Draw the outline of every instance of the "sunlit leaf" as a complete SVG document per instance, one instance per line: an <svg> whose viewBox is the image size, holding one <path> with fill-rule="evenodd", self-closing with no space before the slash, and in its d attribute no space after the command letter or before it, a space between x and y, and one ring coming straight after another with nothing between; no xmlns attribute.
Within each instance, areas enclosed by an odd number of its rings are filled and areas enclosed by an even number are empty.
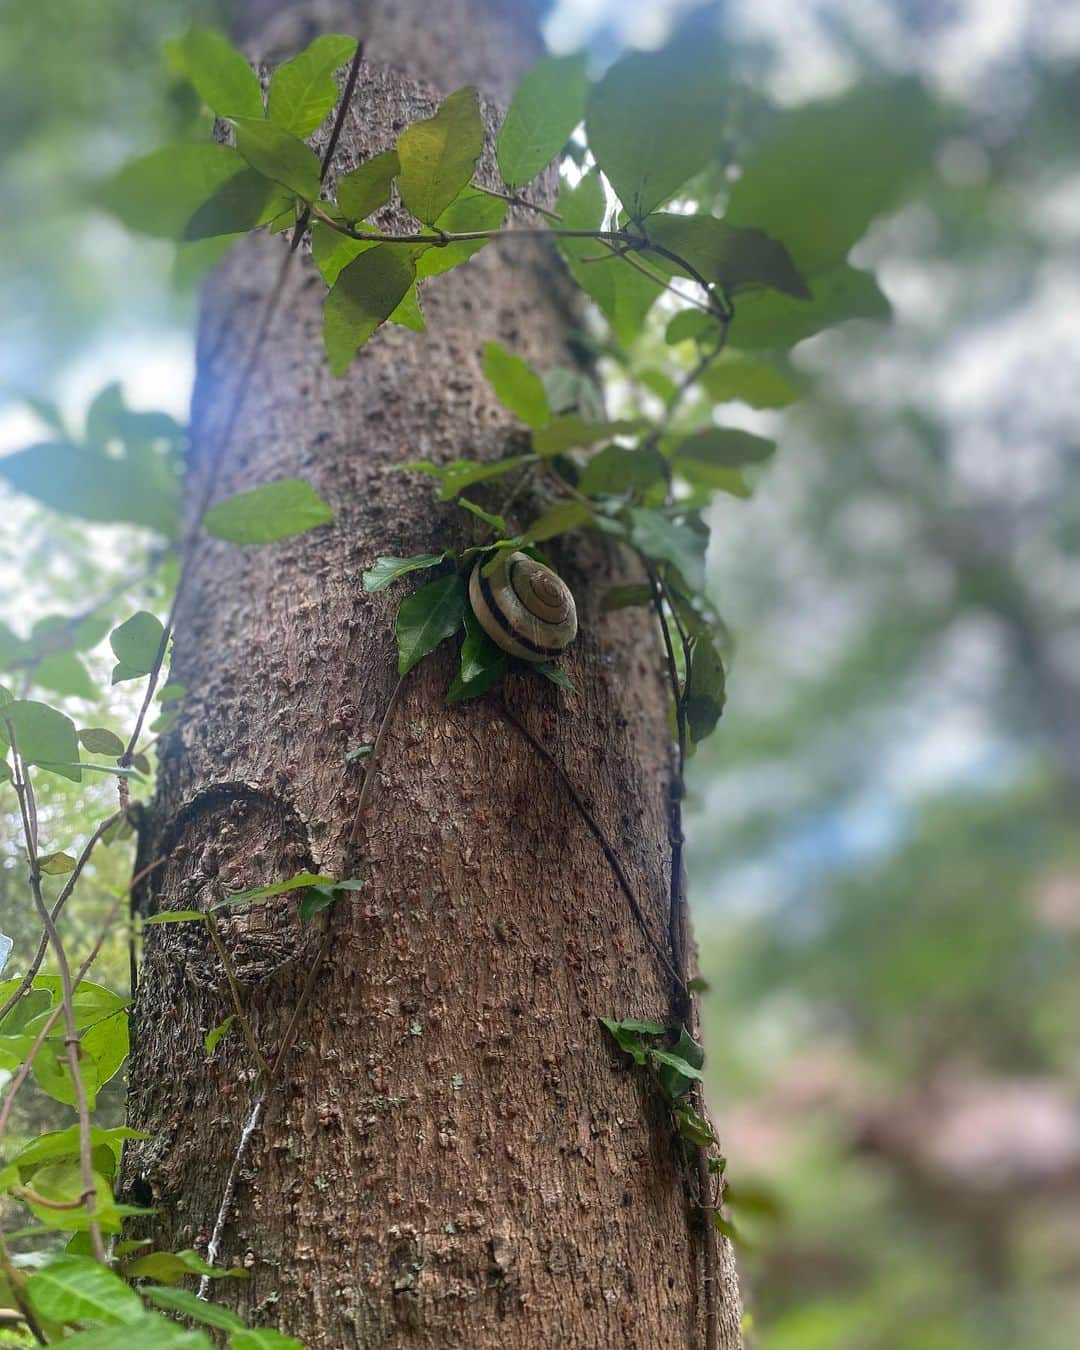
<svg viewBox="0 0 1080 1350"><path fill-rule="evenodd" d="M341 270L324 303L323 335L331 370L335 376L343 375L360 347L368 340L381 323L388 319L412 287L416 273L409 251L393 244L382 244L366 250Z"/></svg>
<svg viewBox="0 0 1080 1350"><path fill-rule="evenodd" d="M587 83L585 54L580 53L563 57L546 57L534 64L517 85L497 140L497 154L500 173L507 186L520 187L530 181L561 151L574 129L583 119Z"/></svg>
<svg viewBox="0 0 1080 1350"><path fill-rule="evenodd" d="M413 124L404 131L398 139L397 150L400 166L398 189L405 207L420 221L431 225L469 182L483 147L483 127L476 88L466 86L445 99L433 117Z"/></svg>
<svg viewBox="0 0 1080 1350"><path fill-rule="evenodd" d="M139 611L113 630L109 638L110 645L117 660L112 672L112 684L144 676L151 671L156 663L164 633L163 625L157 617L147 611Z"/></svg>
<svg viewBox="0 0 1080 1350"><path fill-rule="evenodd" d="M185 72L203 101L220 117L244 117L259 118L263 117L263 104L260 84L246 58L217 30L196 25L176 44L182 54Z"/></svg>
<svg viewBox="0 0 1080 1350"><path fill-rule="evenodd" d="M388 203L390 198L393 181L399 170L398 154L393 150L387 150L365 161L356 168L337 180L337 202L349 221L361 221Z"/></svg>
<svg viewBox="0 0 1080 1350"><path fill-rule="evenodd" d="M221 501L208 510L203 520L204 530L216 538L243 545L265 544L288 538L332 522L334 518L332 510L310 484L300 479L286 479L247 491Z"/></svg>
<svg viewBox="0 0 1080 1350"><path fill-rule="evenodd" d="M542 379L521 357L508 351L497 342L489 341L484 346L483 365L484 373L500 402L529 427L541 427L549 420L551 413Z"/></svg>
<svg viewBox="0 0 1080 1350"><path fill-rule="evenodd" d="M405 674L442 642L453 635L462 625L467 604L464 580L455 573L428 583L401 603L396 622L399 674Z"/></svg>
<svg viewBox="0 0 1080 1350"><path fill-rule="evenodd" d="M357 41L354 37L336 34L325 34L317 38L296 56L276 68L271 78L268 94L268 118L284 130L299 138L305 138L321 125L335 105L339 90L333 74L354 56Z"/></svg>
<svg viewBox="0 0 1080 1350"><path fill-rule="evenodd" d="M240 117L231 119L235 128L237 150L254 170L294 192L306 201L313 201L320 195L320 163L318 157L305 143L273 123L261 119Z"/></svg>

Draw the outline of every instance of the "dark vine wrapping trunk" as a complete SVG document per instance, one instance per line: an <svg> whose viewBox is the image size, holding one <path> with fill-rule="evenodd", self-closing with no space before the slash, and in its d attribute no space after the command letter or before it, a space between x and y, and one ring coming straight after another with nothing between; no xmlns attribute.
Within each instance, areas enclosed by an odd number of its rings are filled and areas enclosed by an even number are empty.
<svg viewBox="0 0 1080 1350"><path fill-rule="evenodd" d="M355 849L348 842L365 766L346 752L373 740L396 681L393 612L411 584L370 597L360 575L378 554L435 551L473 538L460 510L435 505L429 480L395 471L407 459L502 453L519 436L481 375L481 345L494 338L541 368L572 363L566 337L579 318L555 252L538 242L491 244L467 266L426 285L426 334L385 325L340 382L329 375L321 341L322 284L307 257L296 258L229 444L221 431L289 237L259 237L237 246L205 286L187 499L194 511L218 455L215 498L295 475L310 480L335 511L336 524L275 545L243 549L205 538L197 545L177 622L171 678L189 688L179 725L161 740L159 792L140 844L140 865L163 859L139 894L142 909L206 908L225 892L311 871L363 877L364 889L336 907L330 951L240 1175L218 1262L245 1265L251 1280L217 1283L211 1294L260 1326L280 1327L315 1347L666 1347L704 1344L703 1241L688 1202L689 1165L662 1102L601 1031L597 1016L666 1018L670 989L599 849L554 773L499 712L497 696L450 709L443 704L458 645L449 642L410 677L393 717ZM665 803L671 769L661 665L647 611L601 612L600 599L612 583L641 579L626 557L577 538L555 560L577 596L582 632L565 665L581 693L569 696L535 676L511 675L504 696L570 776L622 859L658 940L666 940L668 851ZM205 1247L258 1083L236 1026L207 1057L203 1038L231 1012L223 969L198 924L147 929L131 1062L130 1123L153 1136L127 1155L128 1194L159 1206L148 1230L162 1248ZM441 5L248 5L243 35L252 54L276 64L323 30L361 33L368 52L335 162L341 170L393 144L399 132L463 82L479 85L489 123L539 46L527 6L455 0ZM290 896L220 919L262 1053L274 1057L320 941L319 922L301 928ZM727 1243L720 1244L719 1343L739 1344L738 1295ZM481 172L494 185L490 145Z"/></svg>

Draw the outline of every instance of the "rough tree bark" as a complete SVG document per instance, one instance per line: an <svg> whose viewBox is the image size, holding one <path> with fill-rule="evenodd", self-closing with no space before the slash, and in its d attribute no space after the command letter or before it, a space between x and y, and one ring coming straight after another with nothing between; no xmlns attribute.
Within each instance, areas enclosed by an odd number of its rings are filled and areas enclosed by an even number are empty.
<svg viewBox="0 0 1080 1350"><path fill-rule="evenodd" d="M333 912L334 940L283 1075L242 1172L220 1259L247 1265L252 1279L214 1288L255 1324L281 1327L316 1347L702 1346L702 1240L688 1202L688 1168L663 1107L602 1034L598 1015L665 1017L669 988L602 855L554 774L488 699L449 710L442 700L455 657L451 643L410 677L394 716L355 856L347 844L364 769L344 752L373 738L396 680L392 620L399 593L364 595L359 574L380 553L413 553L465 540L459 511L433 506L430 484L393 471L405 459L503 451L513 431L480 372L482 342L493 337L542 367L567 363L573 301L553 252L495 244L426 291L426 335L385 326L341 382L330 378L320 342L322 287L308 260L297 258L231 444L219 442L240 369L286 242L260 236L235 249L205 288L187 497L197 503L214 457L225 452L214 491L219 497L288 475L308 478L335 509L336 524L276 545L244 550L206 539L199 544L178 618L172 676L190 689L179 725L161 743L160 787L139 857L163 859L140 903L154 909L206 907L226 888L253 886L307 870L364 877L365 889ZM578 599L582 633L566 664L581 693L571 697L534 678L511 676L505 696L578 787L623 860L658 940L665 935L669 753L659 653L645 611L603 614L598 601L611 582L633 578L627 559L600 545L574 543L558 560ZM153 1135L127 1158L131 1193L159 1204L152 1235L173 1249L207 1242L256 1082L241 1036L227 1036L208 1060L202 1039L230 1010L221 967L197 925L147 929L131 1063L131 1123ZM502 101L539 47L528 6L487 0L294 8L256 0L245 11L252 54L276 62L322 30L362 32L368 52L339 152L339 169L394 143L397 133L465 81ZM264 1054L276 1052L319 941L318 924L300 930L292 900L285 898L221 922ZM721 1244L720 1344L739 1345L739 1303L729 1248Z"/></svg>

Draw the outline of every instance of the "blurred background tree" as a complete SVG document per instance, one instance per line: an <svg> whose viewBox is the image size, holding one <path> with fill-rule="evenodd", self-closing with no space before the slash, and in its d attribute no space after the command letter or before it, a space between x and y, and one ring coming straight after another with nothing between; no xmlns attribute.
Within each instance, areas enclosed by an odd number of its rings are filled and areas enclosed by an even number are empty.
<svg viewBox="0 0 1080 1350"><path fill-rule="evenodd" d="M1059 1350L1080 1344L1080 1059L1080 847L1073 824L1080 787L1080 496L1076 356L1080 342L1080 23L1068 2L851 0L740 2L727 7L741 67L769 99L790 103L888 74L916 73L946 105L950 133L919 199L876 227L855 258L874 266L897 312L891 329L850 325L797 347L789 375L808 392L791 413L742 410L742 424L781 440L752 503L717 507L712 587L734 637L729 706L722 732L693 762L690 871L708 993L710 1091L729 1158L744 1285L757 1343L772 1350ZM132 405L184 413L190 383L191 256L129 235L86 205L90 187L119 163L168 135L201 134L193 106L160 57L162 42L194 19L222 19L220 6L180 0L100 0L91 7L44 1L0 10L0 104L3 108L0 337L4 374L0 451L49 431L25 395L53 398L76 423L97 387L120 376ZM147 544L135 531L77 527L4 491L0 613L21 637L48 610L73 611L140 567ZM599 65L626 44L656 45L683 5L560 0L547 15L550 43L562 51L587 41ZM131 862L118 846L100 855L82 908L67 917L87 939ZM22 960L36 938L14 882L16 832L5 829L0 914ZM95 820L110 789L55 783L55 818L70 821L72 798ZM152 607L160 597L135 583L124 595ZM118 943L106 976L122 981L124 954ZM663 339L662 313L636 359ZM47 1104L27 1093L24 1110L46 1117ZM85 726L99 711L71 694Z"/></svg>

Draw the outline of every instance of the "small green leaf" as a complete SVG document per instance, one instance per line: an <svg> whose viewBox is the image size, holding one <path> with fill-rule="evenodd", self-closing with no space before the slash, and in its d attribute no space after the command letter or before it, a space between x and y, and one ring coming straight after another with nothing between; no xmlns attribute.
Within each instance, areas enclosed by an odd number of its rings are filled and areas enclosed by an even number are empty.
<svg viewBox="0 0 1080 1350"><path fill-rule="evenodd" d="M610 588L603 597L601 603L601 608L606 611L611 611L629 607L645 606L652 602L652 589L647 583L638 583L617 586Z"/></svg>
<svg viewBox="0 0 1080 1350"><path fill-rule="evenodd" d="M435 222L435 227L448 233L465 233L475 231L496 231L501 227L508 208L508 202L467 186L440 215ZM419 279L441 274L463 263L485 246L487 239L480 239L427 247L417 259L416 274Z"/></svg>
<svg viewBox="0 0 1080 1350"><path fill-rule="evenodd" d="M249 1329L232 1333L229 1344L229 1350L305 1350L302 1342L275 1330L258 1328Z"/></svg>
<svg viewBox="0 0 1080 1350"><path fill-rule="evenodd" d="M333 878L323 875L304 872L283 881L277 882L235 893L214 903L210 909L216 910L237 905L262 901L290 891L315 885L324 885L333 884Z"/></svg>
<svg viewBox="0 0 1080 1350"><path fill-rule="evenodd" d="M400 168L397 154L393 149L380 153L337 180L337 201L347 220L354 222L364 220L374 212L387 204L390 198L393 181Z"/></svg>
<svg viewBox="0 0 1080 1350"><path fill-rule="evenodd" d="M769 287L800 299L809 299L810 293L806 281L795 267L784 244L757 229L735 226L711 216L657 213L648 217L643 224L650 242L668 251L658 254L655 250L647 251L646 256L663 270L717 284L726 294L733 295L752 287ZM677 254L688 266L676 261L670 254Z"/></svg>
<svg viewBox="0 0 1080 1350"><path fill-rule="evenodd" d="M238 117L263 118L263 101L259 81L245 57L237 51L223 34L211 28L195 26L177 44L188 77L202 100L220 117Z"/></svg>
<svg viewBox="0 0 1080 1350"><path fill-rule="evenodd" d="M279 183L309 203L319 197L321 167L318 157L305 143L270 121L248 117L233 117L232 121L235 129L237 150L252 168L262 175Z"/></svg>
<svg viewBox="0 0 1080 1350"><path fill-rule="evenodd" d="M529 427L541 427L549 421L551 412L542 379L522 358L508 351L496 342L490 341L485 344L483 363L484 373L500 402Z"/></svg>
<svg viewBox="0 0 1080 1350"><path fill-rule="evenodd" d="M323 335L332 373L337 377L344 374L356 353L382 323L389 318L413 285L416 273L413 261L406 250L391 244L381 244L366 250L341 270L325 301Z"/></svg>
<svg viewBox="0 0 1080 1350"><path fill-rule="evenodd" d="M499 514L488 512L475 503L464 497L459 497L457 501L458 506L465 509L488 525L500 536L504 536L509 533L506 520Z"/></svg>
<svg viewBox="0 0 1080 1350"><path fill-rule="evenodd" d="M488 462L468 460L457 460L444 465L438 465L426 460L414 461L401 465L402 470L426 473L439 480L441 486L438 499L445 502L453 499L465 488L479 482L487 481L500 477L513 470L535 462L535 456L524 455Z"/></svg>
<svg viewBox="0 0 1080 1350"><path fill-rule="evenodd" d="M686 476L695 482L703 481L702 476L712 469L726 471L764 462L772 456L776 448L775 441L734 428L712 427L680 440L671 452L671 463L678 472L686 471ZM686 466L694 465L694 477Z"/></svg>
<svg viewBox="0 0 1080 1350"><path fill-rule="evenodd" d="M127 164L100 186L96 194L97 203L116 215L128 229L157 237L181 239L192 215L231 179L247 170L245 160L234 148L217 143L186 143L162 148Z"/></svg>
<svg viewBox="0 0 1080 1350"><path fill-rule="evenodd" d="M147 917L143 921L144 926L194 922L206 923L206 914L202 911L190 909L174 910L162 911Z"/></svg>
<svg viewBox="0 0 1080 1350"><path fill-rule="evenodd" d="M632 435L641 431L646 424L641 419L589 422L576 413L566 413L553 418L547 425L534 431L532 437L533 446L537 454L545 459L563 453L572 448L589 446L618 435Z"/></svg>
<svg viewBox="0 0 1080 1350"><path fill-rule="evenodd" d="M721 360L710 366L701 374L700 383L712 399L719 402L738 401L757 409L786 407L798 399L799 389L790 377L767 362L726 354Z"/></svg>
<svg viewBox="0 0 1080 1350"><path fill-rule="evenodd" d="M633 450L611 445L594 454L585 465L578 482L578 490L587 496L616 495L631 491L643 493L653 486L666 482L669 471L665 458L656 450L648 446Z"/></svg>
<svg viewBox="0 0 1080 1350"><path fill-rule="evenodd" d="M231 1311L198 1298L190 1291L158 1285L143 1285L139 1292L144 1300L160 1308L179 1313L184 1316L212 1327L228 1331L244 1330L243 1320Z"/></svg>
<svg viewBox="0 0 1080 1350"><path fill-rule="evenodd" d="M400 169L398 188L404 205L419 221L434 225L438 217L470 182L477 161L482 151L484 135L477 92L472 86L466 86L444 100L434 117L412 124L399 137L397 147Z"/></svg>
<svg viewBox="0 0 1080 1350"><path fill-rule="evenodd" d="M166 703L180 700L185 697L188 691L185 685L170 681L159 689L155 697L157 702Z"/></svg>
<svg viewBox="0 0 1080 1350"><path fill-rule="evenodd" d="M70 718L43 703L31 700L16 700L3 705L2 714L5 722L10 722L18 752L25 762L32 764L55 764L59 766L53 771L76 782L81 782L81 770L67 766L78 761L78 744L75 728Z"/></svg>
<svg viewBox="0 0 1080 1350"><path fill-rule="evenodd" d="M294 197L288 190L252 168L244 168L221 184L192 214L183 230L183 240L194 241L245 233L274 220L291 207Z"/></svg>
<svg viewBox="0 0 1080 1350"><path fill-rule="evenodd" d="M207 1034L204 1041L204 1049L207 1056L211 1055L219 1042L228 1032L236 1020L235 1014L230 1014ZM148 1270L143 1273L152 1278L161 1278ZM129 1275L141 1272L129 1271Z"/></svg>
<svg viewBox="0 0 1080 1350"><path fill-rule="evenodd" d="M690 732L695 742L700 742L713 732L723 711L726 699L724 664L714 642L707 634L694 639L686 711Z"/></svg>
<svg viewBox="0 0 1080 1350"><path fill-rule="evenodd" d="M855 319L885 320L891 316L891 306L872 275L844 264L833 270L809 278L811 298L804 302L770 291L749 294L741 298L730 327L729 338L732 345L743 351L789 347L826 328Z"/></svg>
<svg viewBox="0 0 1080 1350"><path fill-rule="evenodd" d="M699 1069L693 1067L688 1061L673 1053L658 1049L652 1048L647 1052L648 1056L663 1067L672 1069L677 1076L699 1080L705 1076ZM671 1095L679 1095L675 1093Z"/></svg>
<svg viewBox="0 0 1080 1350"><path fill-rule="evenodd" d="M70 1256L56 1256L42 1269L34 1273L27 1282L26 1293L36 1313L47 1320L58 1323L82 1322L86 1321L110 1324L130 1323L142 1315L143 1309L138 1295L123 1279L93 1259Z"/></svg>
<svg viewBox="0 0 1080 1350"><path fill-rule="evenodd" d="M76 864L76 859L70 854L63 852L56 852L40 856L37 860L38 870L47 875L63 875L74 871Z"/></svg>
<svg viewBox="0 0 1080 1350"><path fill-rule="evenodd" d="M542 542L591 523L593 519L593 511L587 503L576 500L556 502L525 530L525 538L532 543Z"/></svg>
<svg viewBox="0 0 1080 1350"><path fill-rule="evenodd" d="M659 1075L662 1087L672 1099L682 1096L690 1089L694 1080L703 1078L701 1071L704 1060L704 1050L688 1033L685 1028L681 1026L679 1038L669 1051L651 1050L650 1054L660 1065Z"/></svg>
<svg viewBox="0 0 1080 1350"><path fill-rule="evenodd" d="M112 684L141 677L149 673L155 666L165 631L159 619L147 611L139 611L113 630L109 638L110 645L117 660L112 673Z"/></svg>
<svg viewBox="0 0 1080 1350"><path fill-rule="evenodd" d="M323 886L316 886L307 891L299 903L299 921L305 925L319 913L331 907L337 899L333 887Z"/></svg>
<svg viewBox="0 0 1080 1350"><path fill-rule="evenodd" d="M381 592L402 577L416 570L422 570L439 565L449 555L444 552L439 554L421 554L402 557L387 555L377 558L371 567L363 573L362 582L364 590L369 593Z"/></svg>
<svg viewBox="0 0 1080 1350"><path fill-rule="evenodd" d="M640 219L665 200L720 152L728 121L729 85L724 47L707 8L691 19L661 51L631 53L614 63L587 95L586 127L589 146L632 219Z"/></svg>
<svg viewBox="0 0 1080 1350"><path fill-rule="evenodd" d="M221 501L208 510L203 520L205 531L216 538L243 545L265 544L291 537L334 521L333 511L310 484L300 479L286 479L247 491Z"/></svg>
<svg viewBox="0 0 1080 1350"><path fill-rule="evenodd" d="M268 94L268 118L284 130L299 138L306 138L321 125L336 104L339 90L333 74L355 55L357 39L345 35L327 34L317 38L299 54L277 68L271 78Z"/></svg>
<svg viewBox="0 0 1080 1350"><path fill-rule="evenodd" d="M447 692L446 703L453 704L480 696L491 688L502 678L507 666L506 655L492 643L473 615L471 609L466 609L464 619L467 633L462 645L459 669Z"/></svg>
<svg viewBox="0 0 1080 1350"><path fill-rule="evenodd" d="M85 728L78 731L78 739L85 748L92 753L98 753L118 757L123 754L125 746L120 737L110 730L103 728Z"/></svg>
<svg viewBox="0 0 1080 1350"><path fill-rule="evenodd" d="M698 1147L709 1148L715 1146L718 1142L712 1128L704 1117L686 1105L680 1105L673 1112L679 1134Z"/></svg>
<svg viewBox="0 0 1080 1350"><path fill-rule="evenodd" d="M537 664L532 667L535 672L560 688L571 693L578 693L577 688L569 676L561 667L551 664Z"/></svg>
<svg viewBox="0 0 1080 1350"><path fill-rule="evenodd" d="M521 187L537 175L560 152L583 117L587 82L585 53L561 57L545 57L534 64L517 85L497 140L497 157L502 180L510 187Z"/></svg>
<svg viewBox="0 0 1080 1350"><path fill-rule="evenodd" d="M462 625L467 605L464 580L455 573L428 583L401 603L396 620L399 674L404 675L443 641L452 636Z"/></svg>
<svg viewBox="0 0 1080 1350"><path fill-rule="evenodd" d="M687 525L678 523L655 511L643 508L633 508L631 512L631 542L643 554L652 560L670 562L678 569L693 591L703 590L705 577L705 551L708 538Z"/></svg>

